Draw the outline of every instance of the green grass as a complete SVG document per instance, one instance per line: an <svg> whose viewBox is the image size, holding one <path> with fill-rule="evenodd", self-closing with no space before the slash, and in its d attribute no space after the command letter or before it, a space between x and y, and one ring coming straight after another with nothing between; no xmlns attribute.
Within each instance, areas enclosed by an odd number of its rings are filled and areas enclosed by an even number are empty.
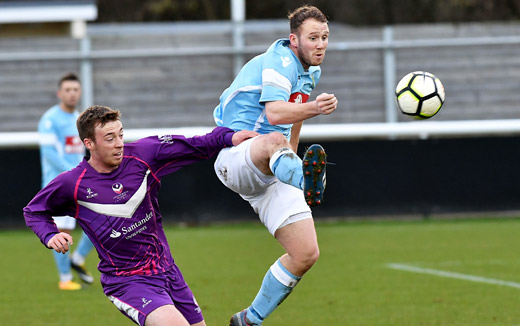
<svg viewBox="0 0 520 326"><path fill-rule="evenodd" d="M459 220L396 222L348 222L318 223L317 227L321 252L320 260L304 278L289 298L267 320L263 325L352 325L359 326L390 325L509 326L520 325L519 288L489 284L390 269L387 263L400 263L413 266L520 283L520 219ZM174 256L202 307L208 325L226 325L231 314L247 306L253 298L267 269L282 252L278 244L261 225L254 224L190 228L168 227L167 233ZM45 249L31 231L0 231L0 244L3 249L1 274L0 303L2 310L2 325L132 325L103 295L97 272L95 284L79 292L62 292L57 289L57 277L51 252ZM98 258L93 253L87 262L93 272Z"/></svg>

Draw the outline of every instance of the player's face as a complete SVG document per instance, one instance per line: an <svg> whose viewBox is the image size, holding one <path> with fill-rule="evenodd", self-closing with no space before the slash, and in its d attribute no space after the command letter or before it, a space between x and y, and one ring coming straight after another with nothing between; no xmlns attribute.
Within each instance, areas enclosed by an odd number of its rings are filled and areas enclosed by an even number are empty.
<svg viewBox="0 0 520 326"><path fill-rule="evenodd" d="M98 172L107 173L113 171L121 164L123 157L123 149L124 145L123 138L123 128L122 124L119 120L107 122L103 127L99 123L95 128L95 140L86 139L85 145L89 149L91 156L89 162Z"/></svg>
<svg viewBox="0 0 520 326"><path fill-rule="evenodd" d="M300 27L299 34L290 34L291 44L304 68L307 69L311 66L318 66L323 62L328 44L329 29L327 23L320 22L314 19L307 19Z"/></svg>
<svg viewBox="0 0 520 326"><path fill-rule="evenodd" d="M81 94L81 84L77 81L67 80L62 82L61 86L57 92L57 96L60 100L63 108L71 112L74 110L79 101Z"/></svg>

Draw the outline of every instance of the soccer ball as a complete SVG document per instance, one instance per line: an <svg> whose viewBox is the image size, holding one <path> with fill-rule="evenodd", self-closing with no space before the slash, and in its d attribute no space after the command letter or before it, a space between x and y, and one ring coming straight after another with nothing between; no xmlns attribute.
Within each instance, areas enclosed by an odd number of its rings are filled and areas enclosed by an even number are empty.
<svg viewBox="0 0 520 326"><path fill-rule="evenodd" d="M427 119L433 117L441 108L445 100L445 92L444 87L439 79L431 73L422 71L416 71L408 74L401 79L397 85L396 90L396 97L397 105L401 112L406 115L412 116L418 119Z"/></svg>

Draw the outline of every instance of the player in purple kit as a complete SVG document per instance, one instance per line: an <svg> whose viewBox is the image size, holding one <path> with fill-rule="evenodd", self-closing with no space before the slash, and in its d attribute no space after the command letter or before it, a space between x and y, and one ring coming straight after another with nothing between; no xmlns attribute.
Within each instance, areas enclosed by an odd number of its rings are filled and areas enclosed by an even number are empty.
<svg viewBox="0 0 520 326"><path fill-rule="evenodd" d="M40 191L24 209L26 223L47 247L63 254L69 250L73 240L70 234L58 231L51 216L68 215L75 218L96 247L100 261L98 268L101 273L101 282L105 294L123 314L139 325L205 325L201 310L172 257L162 225L162 219L158 204L158 194L161 178L189 164L215 156L222 148L236 145L258 134L251 131L235 131L219 126L207 135L189 138L173 135L149 137L124 145L123 140L123 129L119 111L102 106L92 106L83 112L76 121L81 140L90 153L76 168L61 174Z"/></svg>

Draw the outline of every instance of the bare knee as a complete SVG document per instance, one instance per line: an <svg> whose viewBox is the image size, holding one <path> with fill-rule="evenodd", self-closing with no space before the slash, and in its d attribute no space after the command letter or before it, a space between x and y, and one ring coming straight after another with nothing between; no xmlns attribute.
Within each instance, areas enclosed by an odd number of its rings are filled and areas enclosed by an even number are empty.
<svg viewBox="0 0 520 326"><path fill-rule="evenodd" d="M317 261L320 254L319 249L316 245L316 247L307 248L305 249L289 255L292 256L292 260L295 266L294 266L298 272L298 274L302 274L309 270Z"/></svg>
<svg viewBox="0 0 520 326"><path fill-rule="evenodd" d="M318 246L307 252L305 254L303 261L304 266L308 268L306 269L309 269L316 263L319 258L319 256L320 254Z"/></svg>
<svg viewBox="0 0 520 326"><path fill-rule="evenodd" d="M250 150L251 159L254 165L263 173L267 175L272 175L269 165L269 160L277 150L283 147L290 147L289 143L283 134L276 132L271 133L262 135L256 138L251 145Z"/></svg>
<svg viewBox="0 0 520 326"><path fill-rule="evenodd" d="M268 134L267 134L269 141L272 144L276 147L281 147L289 144L286 138L282 133L278 132L272 132Z"/></svg>
<svg viewBox="0 0 520 326"><path fill-rule="evenodd" d="M279 132L274 132L261 136L260 139L261 139L263 148L267 151L267 156L272 156L274 152L283 147L289 147L290 145L289 143L283 134Z"/></svg>

